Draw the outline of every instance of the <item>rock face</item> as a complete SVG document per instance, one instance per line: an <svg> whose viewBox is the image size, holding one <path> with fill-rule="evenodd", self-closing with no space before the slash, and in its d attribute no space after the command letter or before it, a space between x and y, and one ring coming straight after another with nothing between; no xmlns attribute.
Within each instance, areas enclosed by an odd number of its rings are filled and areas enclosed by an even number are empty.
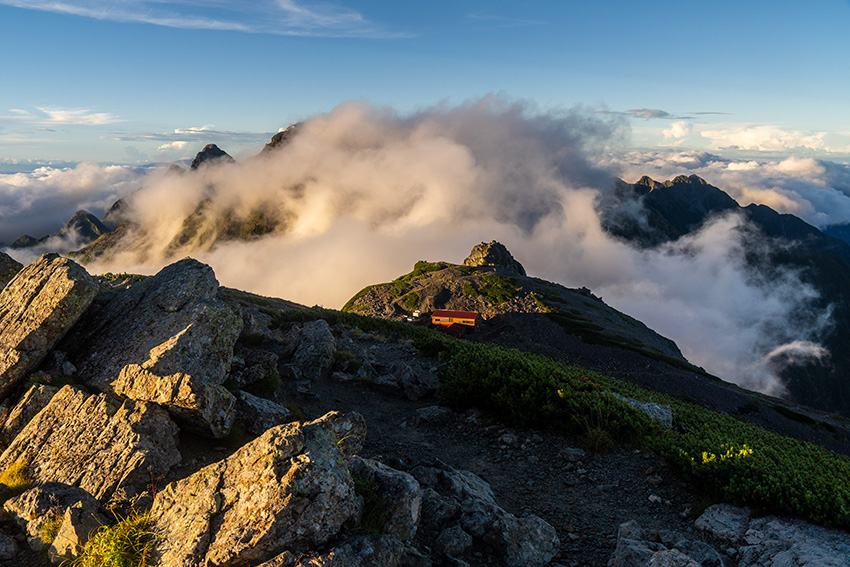
<svg viewBox="0 0 850 567"><path fill-rule="evenodd" d="M31 421L33 417L45 407L60 388L44 385L33 385L24 395L18 403L11 408L0 430L0 447L4 448L8 446L23 428Z"/></svg>
<svg viewBox="0 0 850 567"><path fill-rule="evenodd" d="M481 243L475 246L468 257L464 260L463 265L468 266L492 266L506 273L521 276L527 276L526 272L522 265L517 261L513 257L504 245L496 241L492 241L489 243Z"/></svg>
<svg viewBox="0 0 850 567"><path fill-rule="evenodd" d="M24 268L0 293L0 398L4 397L30 370L34 369L47 353L77 321L93 301L98 291L98 285L84 269L74 262L54 254L48 254Z"/></svg>
<svg viewBox="0 0 850 567"><path fill-rule="evenodd" d="M471 472L458 470L436 461L433 466L421 466L410 471L423 487L421 528L445 540L462 541L464 534L481 540L503 553L507 567L537 567L545 565L558 553L560 542L555 530L552 526L537 516L533 515L518 518L497 505L490 485ZM455 533L446 533L451 529Z"/></svg>
<svg viewBox="0 0 850 567"><path fill-rule="evenodd" d="M152 404L127 400L121 403L103 394L91 395L66 385L50 402L18 435L0 457L0 471L18 462L28 463L28 476L36 482L59 482L82 488L101 501L107 500L119 489L127 498L145 491L152 475L165 475L181 458L176 446L177 428L164 410Z"/></svg>
<svg viewBox="0 0 850 567"><path fill-rule="evenodd" d="M233 354L233 347L242 326L241 318L214 296L219 285L210 267L188 258L164 268L156 275L115 296L88 320L79 333L69 337L68 349L73 350L77 358L78 378L101 391L110 391L136 400L153 401L167 408L173 416L192 431L216 437L226 435L232 424L235 399L221 384L225 381Z"/></svg>
<svg viewBox="0 0 850 567"><path fill-rule="evenodd" d="M677 532L668 530L652 531L642 529L635 520L620 525L618 532L617 546L608 563L608 567L630 567L645 566L660 567L664 566L677 567L724 567L723 559L713 547L705 543L687 538Z"/></svg>
<svg viewBox="0 0 850 567"><path fill-rule="evenodd" d="M50 521L63 514L69 509L73 507L80 511L85 511L89 516L96 515L95 519L105 520L98 514L99 504L86 490L56 482L48 482L24 492L19 496L9 500L4 506L6 511L28 536L30 547L34 549L46 549L51 543L41 539L41 528L44 523Z"/></svg>
<svg viewBox="0 0 850 567"><path fill-rule="evenodd" d="M299 376L309 380L320 378L322 372L330 367L333 360L333 356L337 349L337 342L326 321L321 319L304 325L299 329L294 330L293 341L298 345L293 357L293 365Z"/></svg>
<svg viewBox="0 0 850 567"><path fill-rule="evenodd" d="M284 130L280 131L273 136L268 144L265 145L260 155L267 154L273 150L280 149L289 144L301 128L300 122L291 125Z"/></svg>
<svg viewBox="0 0 850 567"><path fill-rule="evenodd" d="M16 274L24 267L21 264L0 250L0 290L13 279Z"/></svg>
<svg viewBox="0 0 850 567"><path fill-rule="evenodd" d="M358 513L358 503L346 462L361 446L365 435L365 423L362 417L332 412L312 422L283 425L273 428L226 459L208 466L192 476L167 486L155 499L151 514L155 530L162 534L155 551L155 560L164 567L186 567L206 565L239 565L260 563L285 551L302 552L319 547L336 534L344 523Z"/></svg>
<svg viewBox="0 0 850 567"><path fill-rule="evenodd" d="M728 505L720 504L708 508L696 522L696 526L736 546L739 567L758 567L774 565L792 565L800 567L850 567L850 536L846 532L815 526L799 520L769 516L753 518L748 510Z"/></svg>

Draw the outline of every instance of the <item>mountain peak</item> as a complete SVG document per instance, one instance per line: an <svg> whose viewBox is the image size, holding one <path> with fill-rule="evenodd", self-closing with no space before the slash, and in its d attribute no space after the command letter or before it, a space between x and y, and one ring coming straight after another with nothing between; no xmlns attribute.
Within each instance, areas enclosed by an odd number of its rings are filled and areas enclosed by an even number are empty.
<svg viewBox="0 0 850 567"><path fill-rule="evenodd" d="M474 247L468 257L464 260L463 265L468 266L493 266L501 269L506 272L522 276L526 276L526 272L522 265L514 258L504 245L494 240L489 243L482 242Z"/></svg>
<svg viewBox="0 0 850 567"><path fill-rule="evenodd" d="M222 160L226 162L231 162L235 161L231 156L219 148L214 144L209 144L203 148L203 150L196 155L190 167L193 170L197 169L202 165Z"/></svg>
<svg viewBox="0 0 850 567"><path fill-rule="evenodd" d="M696 175L684 176L686 175L679 175L673 179L664 182L664 186L669 187L676 185L699 185L706 186L708 185L707 181L700 177Z"/></svg>
<svg viewBox="0 0 850 567"><path fill-rule="evenodd" d="M267 153L275 149L278 149L284 147L290 143L294 137L301 129L301 123L295 123L285 129L280 131L273 136L268 144L265 145L261 153Z"/></svg>

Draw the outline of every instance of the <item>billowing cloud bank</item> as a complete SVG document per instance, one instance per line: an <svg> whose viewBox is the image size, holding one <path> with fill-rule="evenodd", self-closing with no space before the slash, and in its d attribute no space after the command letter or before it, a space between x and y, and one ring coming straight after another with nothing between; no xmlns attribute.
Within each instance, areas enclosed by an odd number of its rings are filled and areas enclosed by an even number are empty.
<svg viewBox="0 0 850 567"><path fill-rule="evenodd" d="M169 260L163 255L203 198L207 209L246 218L259 209L279 219L279 232L248 242L231 241L194 249L192 255L212 265L223 284L305 303L339 307L364 285L389 280L407 271L420 259L461 262L475 243L497 239L505 244L531 274L575 287L587 286L610 303L677 341L689 359L710 371L751 388L777 393L783 388L772 378L780 357L824 356L813 339L828 323L828 315L808 309L815 293L788 272L768 283L749 273L742 259L741 243L754 237L736 216L717 220L696 234L657 250L642 251L609 237L602 229L597 209L614 185L614 174L633 181L645 173L662 180L683 173L699 173L746 204L748 197L822 224L850 219L847 168L803 159L772 164L716 163L704 154L631 154L612 157L610 146L624 135L620 124L583 111L540 113L523 105L489 97L458 107L440 107L405 117L364 103L348 104L306 121L286 149L236 164L208 167L188 175L151 174L132 200L132 214L141 227L134 248L104 264L89 266L92 271L132 271L150 273ZM140 259L140 246L149 254Z"/></svg>
<svg viewBox="0 0 850 567"><path fill-rule="evenodd" d="M119 198L140 187L144 178L144 170L123 166L101 166L89 163L83 163L74 168L68 167L63 168L41 167L31 172L0 174L0 243L8 244L25 234L38 238L58 232L77 210L84 209L100 216Z"/></svg>

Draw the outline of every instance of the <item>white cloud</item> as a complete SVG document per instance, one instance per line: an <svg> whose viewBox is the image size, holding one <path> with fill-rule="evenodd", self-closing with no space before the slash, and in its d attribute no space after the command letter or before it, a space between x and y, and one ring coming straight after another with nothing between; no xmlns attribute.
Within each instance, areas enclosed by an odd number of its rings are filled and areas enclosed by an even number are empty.
<svg viewBox="0 0 850 567"><path fill-rule="evenodd" d="M52 0L0 0L0 3L20 8L54 12L110 21L144 23L161 26L186 29L198 29L288 35L349 37L399 37L400 34L391 33L371 22L357 11L335 4L307 4L293 0L258 0L250 2L231 2L223 0L209 0L205 2L156 0L126 0L119 2L108 0L67 0L60 2Z"/></svg>
<svg viewBox="0 0 850 567"><path fill-rule="evenodd" d="M73 109L58 107L36 107L37 112L19 109L9 109L14 115L2 117L12 122L44 126L73 125L100 126L120 122L120 118L112 114L103 112L94 112L89 109ZM53 131L45 128L38 128L42 130Z"/></svg>
<svg viewBox="0 0 850 567"><path fill-rule="evenodd" d="M87 109L65 109L59 108L39 107L38 109L46 115L46 122L50 124L100 125L112 124L119 121L118 117L108 113L99 113L93 112Z"/></svg>
<svg viewBox="0 0 850 567"><path fill-rule="evenodd" d="M766 125L749 125L747 126L734 126L728 128L702 131L700 135L711 140L712 149L728 149L751 150L766 152L780 152L802 148L823 151L832 151L836 148L828 148L825 142L826 133L822 132L809 134L798 131L788 130Z"/></svg>
<svg viewBox="0 0 850 567"><path fill-rule="evenodd" d="M157 151L179 150L183 150L188 146L189 142L187 141L176 141L160 145L157 149Z"/></svg>
<svg viewBox="0 0 850 567"><path fill-rule="evenodd" d="M672 123L669 128L663 130L662 133L663 137L667 140L673 140L672 145L675 146L683 144L690 135L692 131L692 124L686 121L678 121Z"/></svg>
<svg viewBox="0 0 850 567"><path fill-rule="evenodd" d="M214 125L203 125L205 126L197 127L179 128L174 130L175 134L183 135L190 134L203 134L212 131Z"/></svg>
<svg viewBox="0 0 850 567"><path fill-rule="evenodd" d="M56 232L66 223L77 210L84 209L98 216L102 215L115 201L139 187L145 174L144 170L123 166L101 166L89 163L83 163L73 167L60 168L41 167L32 171L9 174L0 174L0 242L9 243L25 233L37 238Z"/></svg>

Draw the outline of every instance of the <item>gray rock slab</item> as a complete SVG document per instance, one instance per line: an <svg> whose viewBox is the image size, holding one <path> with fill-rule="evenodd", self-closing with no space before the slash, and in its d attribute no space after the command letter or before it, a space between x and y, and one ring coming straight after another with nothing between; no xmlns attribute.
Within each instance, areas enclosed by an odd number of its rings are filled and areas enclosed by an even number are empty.
<svg viewBox="0 0 850 567"><path fill-rule="evenodd" d="M0 457L0 471L17 462L28 463L28 476L37 482L59 482L80 487L104 502L118 489L130 496L143 492L153 475L165 475L181 458L176 446L177 428L164 410L153 404L129 400L119 401L102 394L92 395L71 386L66 386L51 398L50 403L29 422Z"/></svg>
<svg viewBox="0 0 850 567"><path fill-rule="evenodd" d="M226 378L233 355L233 348L242 327L242 319L232 308L216 298L218 283L211 268L189 257L163 268L158 274L116 294L81 324L63 345L73 359L81 381L101 391L108 391L140 401L153 401L167 408L175 419L194 432L214 437L226 436L233 421L232 410L236 400L221 387Z"/></svg>
<svg viewBox="0 0 850 567"><path fill-rule="evenodd" d="M346 463L360 448L365 437L365 422L360 415L332 412L312 422L281 425L271 429L230 456L168 486L156 496L151 513L154 530L162 535L155 548L155 562L162 567L259 564L276 558L286 551L301 553L318 548L338 533L343 524L358 513L359 504Z"/></svg>
<svg viewBox="0 0 850 567"><path fill-rule="evenodd" d="M35 384L29 388L18 402L11 408L5 421L0 429L0 446L7 447L32 418L45 407L60 388L52 386Z"/></svg>
<svg viewBox="0 0 850 567"><path fill-rule="evenodd" d="M6 396L26 375L38 365L48 352L80 318L97 295L99 288L95 280L80 266L72 261L54 254L47 254L24 268L0 291L0 398Z"/></svg>

